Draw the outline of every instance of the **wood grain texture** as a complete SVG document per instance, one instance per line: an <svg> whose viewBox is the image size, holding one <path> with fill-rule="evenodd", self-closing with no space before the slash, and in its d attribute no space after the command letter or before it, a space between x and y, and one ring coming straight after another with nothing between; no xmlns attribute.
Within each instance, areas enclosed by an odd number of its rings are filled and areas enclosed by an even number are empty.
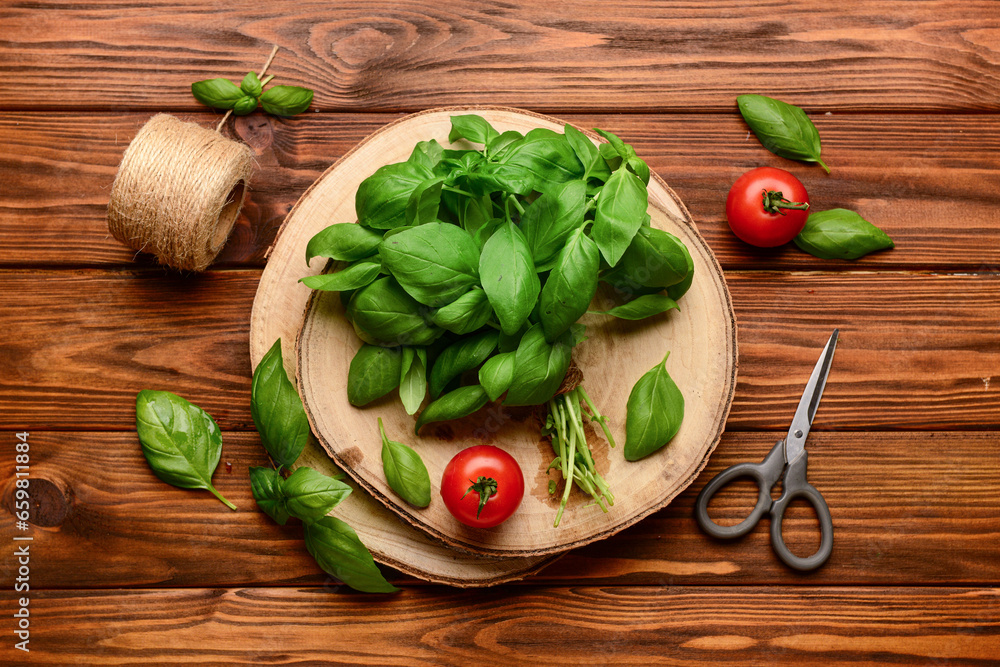
<svg viewBox="0 0 1000 667"><path fill-rule="evenodd" d="M436 589L414 590L377 598L320 588L228 588L125 591L55 591L36 594L32 601L31 664L152 664L251 665L266 661L303 664L469 665L487 653L504 664L614 664L643 665L740 664L843 665L891 663L989 665L1000 650L1000 598L994 590L970 588L897 589L797 587L571 587L459 592ZM0 650L4 660L23 659L7 642Z"/></svg>
<svg viewBox="0 0 1000 667"><path fill-rule="evenodd" d="M989 1L944 0L916 3L901 0L836 4L799 0L767 4L744 0L725 4L636 1L623 5L592 0L544 5L528 1L470 3L454 0L373 4L356 0L335 3L278 1L269 3L150 0L134 7L108 1L79 4L57 1L9 4L0 13L5 30L0 52L5 71L0 91L4 109L197 109L188 91L192 81L220 76L239 80L247 70L259 68L274 42L283 48L269 70L280 83L316 88L315 109L326 111L412 110L440 104L494 104L529 107L543 111L592 110L673 111L730 109L737 94L762 91L812 109L997 110L1000 106L1000 63L995 6Z"/></svg>
<svg viewBox="0 0 1000 667"><path fill-rule="evenodd" d="M680 196L724 268L766 270L925 269L1000 273L1000 115L821 115L814 118L823 138L823 154L833 173L774 156L762 148L735 111L719 115L562 115L563 119L584 127L601 127L621 135ZM5 176L5 186L0 192L0 221L6 241L0 245L0 266L104 265L153 265L148 255L136 255L109 236L105 219L110 187L125 147L148 117L149 113L7 113L0 113L0 170ZM229 121L229 135L247 141L255 150L258 168L251 180L251 192L217 266L259 266L291 206L321 173L365 137L400 115L396 114L317 114L283 121L256 114ZM792 247L767 251L749 248L732 235L724 219L724 199L732 183L747 169L766 164L790 170L804 182L817 210L839 207L855 210L891 235L898 247L851 263L819 260ZM184 120L210 124L208 112L179 115Z"/></svg>
<svg viewBox="0 0 1000 667"><path fill-rule="evenodd" d="M827 498L835 526L834 553L821 570L805 575L787 570L771 552L766 521L747 537L732 543L716 541L700 532L692 517L695 495L714 474L734 463L760 460L782 433L727 433L700 477L667 507L611 538L571 552L525 584L621 584L655 586L780 584L843 585L991 585L1000 579L1000 433L814 433L810 438L809 479ZM31 531L38 557L32 561L32 588L202 587L252 585L322 585L330 582L305 551L299 525L278 526L255 507L249 488L247 467L267 464L257 434L224 432L223 459L212 481L240 510L232 513L206 492L175 489L156 479L147 466L133 432L36 432L32 432ZM786 543L804 555L818 544L816 519L810 507L793 503L784 522ZM757 494L750 482L727 487L710 505L713 519L732 524L747 514ZM7 447L0 457L0 501L6 513L12 510L14 453ZM0 522L0 539L9 542L15 533L13 520ZM0 579L9 580L15 566L13 559L0 559ZM408 588L418 583L395 573L391 578Z"/></svg>
<svg viewBox="0 0 1000 667"><path fill-rule="evenodd" d="M786 429L819 349L834 327L841 327L841 339L815 430L954 429L1000 429L1000 280L987 276L848 272L839 274L729 272L727 279L737 317L740 361L736 393L727 430ZM128 430L134 427L134 395L142 388L169 389L205 408L227 431L253 428L249 412L250 362L247 347L249 311L260 273L254 270L224 271L185 277L160 269L120 272L116 270L0 270L0 326L9 341L0 352L0 428Z"/></svg>

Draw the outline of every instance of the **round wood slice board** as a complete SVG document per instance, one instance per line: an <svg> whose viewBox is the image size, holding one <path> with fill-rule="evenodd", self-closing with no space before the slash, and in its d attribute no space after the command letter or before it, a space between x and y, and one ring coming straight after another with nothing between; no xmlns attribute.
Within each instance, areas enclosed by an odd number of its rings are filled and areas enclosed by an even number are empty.
<svg viewBox="0 0 1000 667"><path fill-rule="evenodd" d="M574 489L559 527L553 527L560 496L548 494L549 480L558 474L545 472L554 456L548 441L539 436L545 408L511 408L495 403L464 419L426 426L419 437L413 434L415 418L406 414L395 392L361 409L348 404L345 387L349 363L361 343L345 317L338 293L318 292L311 297L298 341L298 385L314 433L333 460L376 499L422 532L451 546L485 555L526 557L557 553L610 536L664 506L694 480L721 437L735 387L737 363L736 324L730 298L720 267L678 197L657 177L649 182L649 211L654 226L679 236L689 248L695 264L694 285L680 301L680 310L637 322L593 315L583 317L589 339L574 348L574 359L583 374L583 385L598 407L609 417L618 449L610 449L602 434L588 423L588 438L596 464L615 496L614 506L605 514L585 494ZM305 245L311 235L331 223L355 222L354 195L360 181L382 165L406 160L416 142L433 138L447 147L451 114L473 111L482 115L500 131L546 127L562 132L562 121L509 108L452 108L416 114L389 125L368 138L316 182L291 215L279 244L296 246L291 260L300 276ZM519 461L526 479L525 497L519 510L500 527L474 530L454 520L439 496L441 476L448 461L462 448L481 443L498 444ZM685 396L685 416L681 429L667 447L638 462L625 462L621 448L624 444L626 401L635 382L669 353L667 369ZM431 475L432 503L426 509L411 508L388 487L382 467L377 417L382 417L389 438L411 445L422 457ZM597 292L593 309L611 308L610 293ZM282 284L300 300L304 286ZM289 261L273 254L268 265Z"/></svg>

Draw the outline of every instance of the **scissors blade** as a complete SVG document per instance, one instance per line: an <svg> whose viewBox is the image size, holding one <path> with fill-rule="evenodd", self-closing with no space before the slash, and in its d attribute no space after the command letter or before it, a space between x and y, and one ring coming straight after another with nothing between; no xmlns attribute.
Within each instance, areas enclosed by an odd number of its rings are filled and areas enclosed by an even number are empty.
<svg viewBox="0 0 1000 667"><path fill-rule="evenodd" d="M813 370L799 403L787 435L784 441L784 452L786 464L790 464L804 452L805 444L823 392L825 388L827 377L830 371L840 329L835 329L825 346Z"/></svg>

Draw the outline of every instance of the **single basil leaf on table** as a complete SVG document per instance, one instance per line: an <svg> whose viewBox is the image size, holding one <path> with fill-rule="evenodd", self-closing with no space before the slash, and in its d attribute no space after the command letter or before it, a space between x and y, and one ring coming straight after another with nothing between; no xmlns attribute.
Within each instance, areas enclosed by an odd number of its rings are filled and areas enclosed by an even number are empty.
<svg viewBox="0 0 1000 667"><path fill-rule="evenodd" d="M437 398L451 381L463 373L476 367L485 361L496 348L500 332L490 329L479 333L464 337L441 351L434 362L430 372L429 383L431 398Z"/></svg>
<svg viewBox="0 0 1000 667"><path fill-rule="evenodd" d="M746 122L765 148L775 154L786 158L817 163L829 174L829 169L821 160L821 143L817 129L801 108L770 97L759 95L742 95L737 98L739 110Z"/></svg>
<svg viewBox="0 0 1000 667"><path fill-rule="evenodd" d="M252 494L258 506L275 521L280 525L285 525L290 517L285 506L285 496L283 490L284 480L279 471L269 467L250 467L249 472Z"/></svg>
<svg viewBox="0 0 1000 667"><path fill-rule="evenodd" d="M543 194L527 207L521 219L520 227L528 244L536 268L554 260L570 235L583 224L586 210L586 184L581 180L573 180L566 183L550 193Z"/></svg>
<svg viewBox="0 0 1000 667"><path fill-rule="evenodd" d="M534 188L540 192L553 192L566 182L579 179L583 176L584 168L565 136L547 129L537 128L528 132L524 139L511 145L501 160L502 164L523 169L531 173L534 179Z"/></svg>
<svg viewBox="0 0 1000 667"><path fill-rule="evenodd" d="M354 292L346 308L346 313L359 337L367 343L392 346L405 345L421 346L430 344L443 334L443 330L428 323L425 314L428 309L414 299L392 277L384 277Z"/></svg>
<svg viewBox="0 0 1000 667"><path fill-rule="evenodd" d="M659 293L658 294L642 295L628 302L605 311L588 311L592 314L598 314L607 315L622 319L633 320L639 320L678 308L676 301L666 295Z"/></svg>
<svg viewBox="0 0 1000 667"><path fill-rule="evenodd" d="M416 187L408 199L405 211L405 218L407 226L419 225L436 221L441 199L441 194L444 183L444 177L436 177L423 182Z"/></svg>
<svg viewBox="0 0 1000 667"><path fill-rule="evenodd" d="M411 505L422 508L427 507L431 501L429 472L418 453L405 444L389 440L385 432L381 417L378 422L382 443L381 455L384 473L389 486L404 500Z"/></svg>
<svg viewBox="0 0 1000 667"><path fill-rule="evenodd" d="M648 208L648 193L644 184L636 175L624 168L619 168L608 180L599 196L595 214L595 220L591 233L607 263L614 268L631 243L642 224Z"/></svg>
<svg viewBox="0 0 1000 667"><path fill-rule="evenodd" d="M336 272L305 277L300 279L301 282L312 289L323 291L335 291L339 292L355 290L370 284L380 275L382 267L381 261L376 257L363 259L353 263Z"/></svg>
<svg viewBox="0 0 1000 667"><path fill-rule="evenodd" d="M387 394L399 386L401 375L402 355L399 349L363 344L356 353L349 366L347 385L347 392L349 403L358 407L363 406Z"/></svg>
<svg viewBox="0 0 1000 667"><path fill-rule="evenodd" d="M337 223L327 227L313 236L307 244L306 255L307 266L313 257L324 257L342 261L353 262L376 254L382 241L383 235L359 224L353 223Z"/></svg>
<svg viewBox="0 0 1000 667"><path fill-rule="evenodd" d="M303 112L308 109L313 99L314 94L312 90L294 86L274 86L263 92L260 98L261 106L269 113L279 116L292 116Z"/></svg>
<svg viewBox="0 0 1000 667"><path fill-rule="evenodd" d="M468 115L451 116L451 129L448 139L450 143L463 138L476 143L486 144L501 135L491 124L479 115L467 114Z"/></svg>
<svg viewBox="0 0 1000 667"><path fill-rule="evenodd" d="M223 78L217 78L195 82L191 86L192 94L198 101L213 108L226 110L231 109L245 96L244 92L230 80Z"/></svg>
<svg viewBox="0 0 1000 667"><path fill-rule="evenodd" d="M474 287L451 303L436 310L431 316L432 321L438 326L459 335L469 334L485 326L493 314L493 311L485 291L478 287Z"/></svg>
<svg viewBox="0 0 1000 667"><path fill-rule="evenodd" d="M345 483L325 475L309 467L299 467L284 481L283 490L286 499L285 506L288 513L308 524L325 516L351 493L351 488Z"/></svg>
<svg viewBox="0 0 1000 667"><path fill-rule="evenodd" d="M665 365L669 352L663 360L639 379L630 392L626 408L626 442L624 446L624 456L626 460L636 461L659 450L676 435L682 423L684 411L684 397L666 370Z"/></svg>
<svg viewBox="0 0 1000 667"><path fill-rule="evenodd" d="M254 371L251 387L251 415L266 450L276 464L287 469L294 464L308 441L310 429L301 400L295 387L289 380L284 367L280 337L261 360Z"/></svg>
<svg viewBox="0 0 1000 667"><path fill-rule="evenodd" d="M488 359L480 369L478 376L480 384L485 390L490 401L496 401L511 385L514 379L515 351L497 353Z"/></svg>
<svg viewBox="0 0 1000 667"><path fill-rule="evenodd" d="M504 332L510 334L518 330L527 319L540 293L540 284L526 239L520 229L512 222L506 221L493 234L485 244L479 260L479 271L483 288Z"/></svg>
<svg viewBox="0 0 1000 667"><path fill-rule="evenodd" d="M597 289L600 254L596 244L580 227L569 239L559 255L540 293L540 321L547 341L552 343L585 313Z"/></svg>
<svg viewBox="0 0 1000 667"><path fill-rule="evenodd" d="M479 249L471 235L458 226L439 222L432 222L409 229L385 239L379 249L383 264L389 270L406 292L419 302L432 307L442 306L452 302L479 282Z"/></svg>
<svg viewBox="0 0 1000 667"><path fill-rule="evenodd" d="M426 370L427 366L427 350L422 347L404 347L402 355L401 374L399 389L400 398L406 412L411 415L416 413L422 403L427 392Z"/></svg>
<svg viewBox="0 0 1000 667"><path fill-rule="evenodd" d="M420 164L404 162L385 165L361 182L355 196L355 207L359 223L370 228L386 230L406 225L406 207L412 193L422 183L434 177L432 170Z"/></svg>
<svg viewBox="0 0 1000 667"><path fill-rule="evenodd" d="M535 324L522 337L515 353L514 379L507 392L504 404L512 406L542 404L552 398L564 379L571 360L573 336L572 331L567 331L553 343L547 343L541 324Z"/></svg>
<svg viewBox="0 0 1000 667"><path fill-rule="evenodd" d="M857 259L875 251L893 248L895 244L886 233L854 212L846 209L833 209L810 214L802 231L793 240L800 249L819 258L830 259Z"/></svg>
<svg viewBox="0 0 1000 667"><path fill-rule="evenodd" d="M478 384L458 388L442 396L429 404L420 414L415 424L415 433L419 434L420 428L429 423L457 419L469 415L483 407L488 401L488 397L484 388Z"/></svg>
<svg viewBox="0 0 1000 667"><path fill-rule="evenodd" d="M211 484L211 478L221 458L222 438L218 425L208 413L178 395L164 391L142 390L136 396L136 429L143 453L155 475L164 482L181 488L207 490L232 510L237 508L222 496Z"/></svg>
<svg viewBox="0 0 1000 667"><path fill-rule="evenodd" d="M241 83L240 88L247 95L256 98L262 94L262 85L258 75L252 71L246 74Z"/></svg>
<svg viewBox="0 0 1000 667"><path fill-rule="evenodd" d="M353 589L364 592L394 592L400 590L387 582L376 565L370 553L350 526L341 520L331 516L324 516L318 520L305 525L305 540L307 549L317 563L324 571L340 580Z"/></svg>

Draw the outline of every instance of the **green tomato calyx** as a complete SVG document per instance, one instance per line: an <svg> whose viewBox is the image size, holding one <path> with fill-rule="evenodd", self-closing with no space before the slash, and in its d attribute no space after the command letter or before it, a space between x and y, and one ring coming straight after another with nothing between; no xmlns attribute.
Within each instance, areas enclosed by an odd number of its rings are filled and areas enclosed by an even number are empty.
<svg viewBox="0 0 1000 667"><path fill-rule="evenodd" d="M785 198L782 192L762 189L762 204L765 211L769 213L775 214L786 215L782 209L809 210L809 204L805 202L792 202Z"/></svg>
<svg viewBox="0 0 1000 667"><path fill-rule="evenodd" d="M470 479L471 485L462 496L462 499L471 492L476 492L479 496L479 504L476 515L478 520L482 510L486 505L490 498L497 493L497 480L481 476L474 482Z"/></svg>

